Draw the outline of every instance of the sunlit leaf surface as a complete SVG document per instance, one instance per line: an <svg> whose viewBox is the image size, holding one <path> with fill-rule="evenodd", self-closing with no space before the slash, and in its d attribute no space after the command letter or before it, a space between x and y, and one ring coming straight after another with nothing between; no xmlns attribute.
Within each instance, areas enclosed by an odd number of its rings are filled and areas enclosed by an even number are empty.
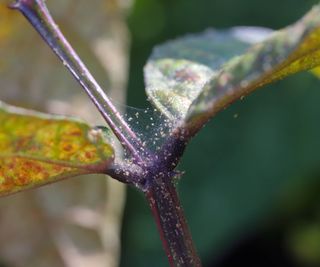
<svg viewBox="0 0 320 267"><path fill-rule="evenodd" d="M251 29L241 29L236 35L233 30L219 33L213 31L180 39L158 47L146 66L146 75L147 92L152 102L169 117L183 118L187 128L192 132L197 132L205 122L217 112L233 101L259 87L299 71L315 68L320 62L320 6L316 6L298 22L284 29L270 34L267 30ZM262 41L250 47L249 44L257 41Z"/></svg>
<svg viewBox="0 0 320 267"><path fill-rule="evenodd" d="M21 109L14 108L0 102L0 195L4 195L55 181L66 177L88 173L98 173L106 169L113 159L113 150L111 146L105 143L103 138L99 132L91 129L89 126L82 122L61 117L59 118L29 111L25 112Z"/></svg>
<svg viewBox="0 0 320 267"><path fill-rule="evenodd" d="M200 35L191 35L168 42L155 48L150 59L145 67L145 73L146 91L151 101L168 117L172 119L177 118L183 118L186 114L191 103L198 95L207 81L211 78L216 76L222 65L228 60L237 55L245 52L247 48L253 44L266 38L272 31L266 28L250 27L236 27L229 30L223 31L218 31L211 29Z"/></svg>

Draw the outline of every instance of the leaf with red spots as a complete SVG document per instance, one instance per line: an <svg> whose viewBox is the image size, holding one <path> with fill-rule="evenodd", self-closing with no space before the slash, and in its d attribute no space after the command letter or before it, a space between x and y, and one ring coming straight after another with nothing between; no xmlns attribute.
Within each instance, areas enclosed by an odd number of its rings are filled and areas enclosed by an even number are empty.
<svg viewBox="0 0 320 267"><path fill-rule="evenodd" d="M54 116L13 107L0 102L0 196L49 183L68 177L88 173L104 173L113 160L114 154L113 148L105 140L101 132L90 128L87 124L77 120L60 116Z"/></svg>

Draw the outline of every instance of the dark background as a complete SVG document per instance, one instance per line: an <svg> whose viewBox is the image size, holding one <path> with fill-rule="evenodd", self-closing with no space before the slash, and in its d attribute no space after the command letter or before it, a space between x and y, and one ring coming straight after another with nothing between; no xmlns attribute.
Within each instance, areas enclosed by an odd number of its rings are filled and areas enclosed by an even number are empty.
<svg viewBox="0 0 320 267"><path fill-rule="evenodd" d="M186 172L179 186L179 190L182 202L197 248L205 266L225 267L250 266L291 267L320 266L320 140L319 107L320 99L319 80L309 73L302 73L257 91L217 115L190 144L179 168ZM268 27L278 29L294 22L319 1L312 0L271 0L267 1L247 0L137 0L128 20L132 36L131 61L128 100L130 106L141 107L146 106L142 69L154 45L188 33L199 32L211 27L224 28L239 25L251 25ZM133 189L129 189L122 236L123 244L121 266L151 266L155 267L168 265L155 225L143 196Z"/></svg>

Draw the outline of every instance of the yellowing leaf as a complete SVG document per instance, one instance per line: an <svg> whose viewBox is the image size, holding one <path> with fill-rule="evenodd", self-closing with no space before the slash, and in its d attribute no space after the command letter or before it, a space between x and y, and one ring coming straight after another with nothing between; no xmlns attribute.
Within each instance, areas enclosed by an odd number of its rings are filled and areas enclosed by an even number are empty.
<svg viewBox="0 0 320 267"><path fill-rule="evenodd" d="M171 119L178 119L184 128L188 131L189 135L193 135L212 117L219 111L237 99L262 86L300 71L312 69L315 74L320 63L320 5L318 5L300 20L291 26L278 31L272 31L264 28L246 27L238 27L224 31L210 30L197 35L191 35L164 44L155 49L145 68L146 91L150 99L161 112Z"/></svg>
<svg viewBox="0 0 320 267"><path fill-rule="evenodd" d="M16 23L12 23L13 21L12 17L17 16L4 4L0 4L0 26L1 24L0 31L0 38L1 42L4 42L7 37L12 33L14 26L15 28Z"/></svg>
<svg viewBox="0 0 320 267"><path fill-rule="evenodd" d="M291 26L279 31L275 32L268 38L264 41L254 46L243 55L235 58L226 63L219 72L217 76L211 78L203 88L201 92L191 105L185 118L186 126L190 131L194 133L200 129L207 120L223 108L242 96L262 86L300 71L312 69L316 67L320 64L320 4L311 10L308 14L299 21Z"/></svg>
<svg viewBox="0 0 320 267"><path fill-rule="evenodd" d="M320 67L317 67L313 69L312 68L311 72L318 77L320 77Z"/></svg>
<svg viewBox="0 0 320 267"><path fill-rule="evenodd" d="M83 122L64 117L47 115L40 113L16 108L7 105L0 102L0 196L12 193L26 189L53 182L60 179L76 175L91 173L101 173L105 171L113 160L114 153L112 147L105 142L101 133L92 129Z"/></svg>

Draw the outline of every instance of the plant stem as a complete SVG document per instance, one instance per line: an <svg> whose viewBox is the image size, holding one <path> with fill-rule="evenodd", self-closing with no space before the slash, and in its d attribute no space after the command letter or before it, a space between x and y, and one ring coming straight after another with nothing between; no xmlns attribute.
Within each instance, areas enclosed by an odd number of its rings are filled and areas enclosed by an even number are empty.
<svg viewBox="0 0 320 267"><path fill-rule="evenodd" d="M183 210L180 204L176 189L171 179L173 178L164 177L160 178L154 179L145 194L150 206L158 228L163 245L169 260L170 266L175 267L201 267L201 262L196 252L192 239L184 214Z"/></svg>
<svg viewBox="0 0 320 267"><path fill-rule="evenodd" d="M132 184L144 192L156 221L160 236L171 266L178 267L200 267L201 263L194 246L192 240L178 197L172 178L177 172L174 171L184 151L188 139L184 138L184 135L178 127L167 140L158 155L152 154L148 150L144 150L143 146L138 138L128 125L99 85L61 32L51 16L43 0L18 0L11 7L19 10L29 21L85 90L125 149L129 151L133 157L134 163L127 166L123 164L115 165L108 170L108 174L122 182Z"/></svg>
<svg viewBox="0 0 320 267"><path fill-rule="evenodd" d="M51 48L84 89L98 109L108 124L122 144L124 148L130 152L136 160L136 162L142 162L143 160L140 153L138 153L142 146L140 140L134 133L99 85L92 75L83 63L80 58L59 29L50 14L43 0L19 0L10 6L20 11L27 19Z"/></svg>

